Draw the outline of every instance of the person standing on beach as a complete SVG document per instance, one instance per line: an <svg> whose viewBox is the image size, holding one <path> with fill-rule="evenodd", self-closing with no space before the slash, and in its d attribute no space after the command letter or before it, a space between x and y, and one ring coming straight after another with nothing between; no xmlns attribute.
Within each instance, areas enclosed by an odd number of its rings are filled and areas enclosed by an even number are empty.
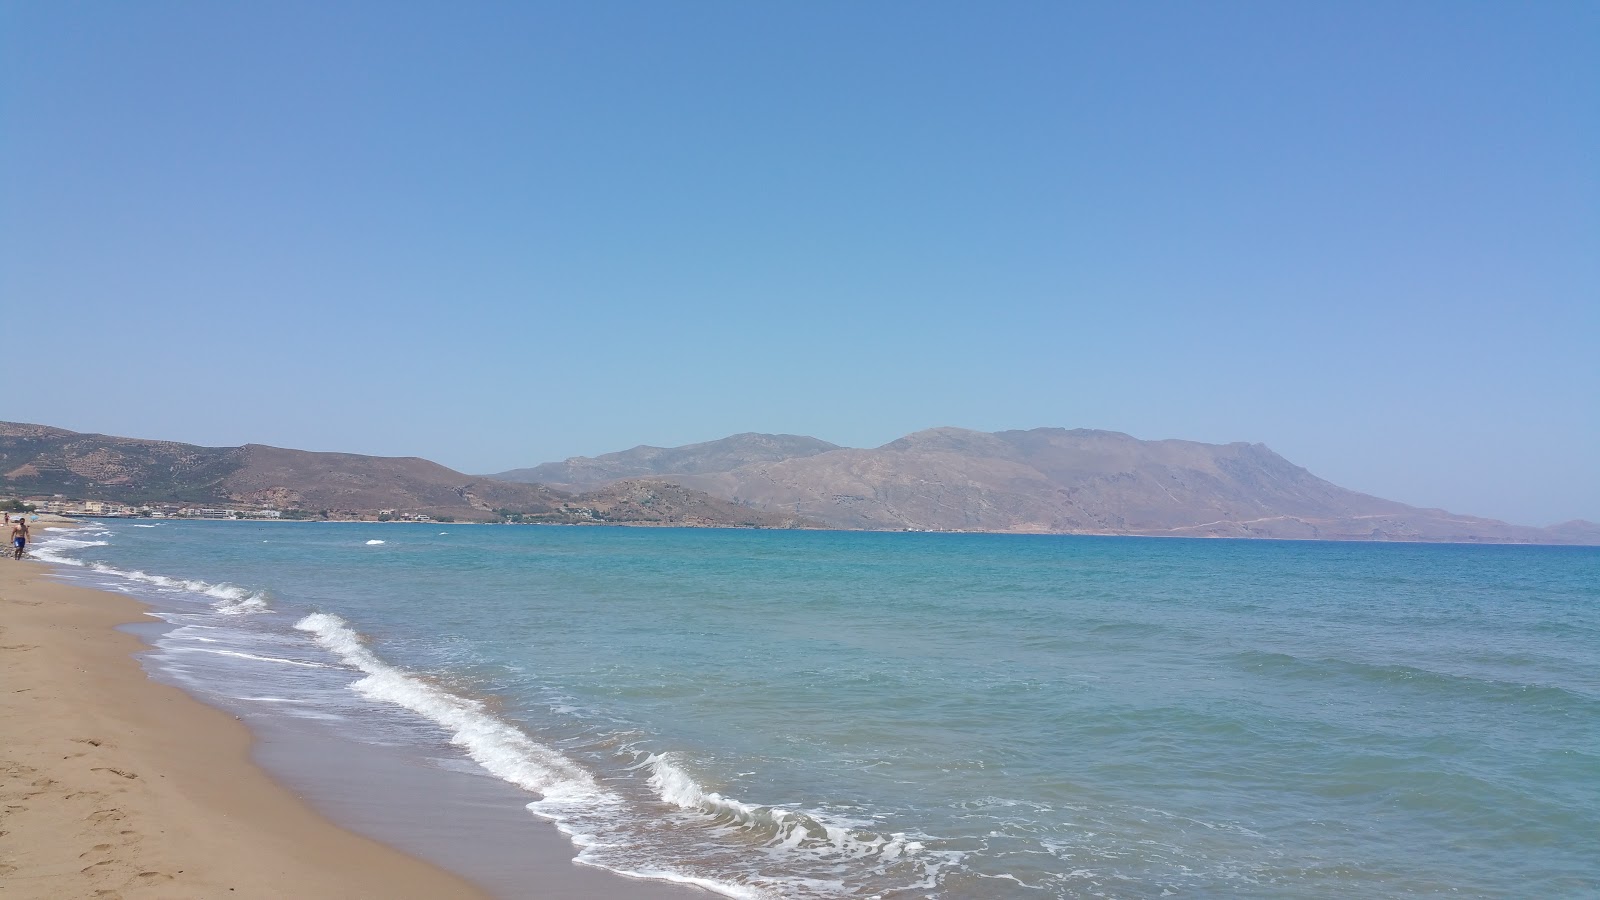
<svg viewBox="0 0 1600 900"><path fill-rule="evenodd" d="M21 559L24 553L29 536L28 524L25 516L20 516L12 525L11 532L12 544L14 548L14 559Z"/></svg>

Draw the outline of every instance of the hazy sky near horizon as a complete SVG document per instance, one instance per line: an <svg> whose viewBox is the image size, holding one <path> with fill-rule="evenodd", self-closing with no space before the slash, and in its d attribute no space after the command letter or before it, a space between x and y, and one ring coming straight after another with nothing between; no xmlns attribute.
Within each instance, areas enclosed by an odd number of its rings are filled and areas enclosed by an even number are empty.
<svg viewBox="0 0 1600 900"><path fill-rule="evenodd" d="M29 3L0 1L0 289L8 376L0 419L211 445L248 443L427 458L480 474L648 443L667 447L749 431L797 433L869 448L926 427L1097 427L1153 438L1262 442L1329 481L1396 500L1537 525L1600 513L1600 3L1110 3Z"/></svg>

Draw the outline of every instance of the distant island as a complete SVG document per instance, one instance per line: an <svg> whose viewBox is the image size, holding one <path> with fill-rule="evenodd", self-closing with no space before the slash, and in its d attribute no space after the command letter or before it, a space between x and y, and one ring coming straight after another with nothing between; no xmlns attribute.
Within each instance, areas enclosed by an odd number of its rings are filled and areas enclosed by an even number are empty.
<svg viewBox="0 0 1600 900"><path fill-rule="evenodd" d="M1348 490L1316 477L1260 444L1141 440L1117 432L1054 428L986 433L951 427L924 430L873 449L845 448L812 437L747 433L678 448L640 447L596 457L581 457L485 476L467 475L426 460L301 451L258 445L217 448L73 432L41 425L0 422L0 498L9 497L49 509L216 517L802 528L1491 543L1600 544L1600 525L1582 520L1541 528L1415 507Z"/></svg>

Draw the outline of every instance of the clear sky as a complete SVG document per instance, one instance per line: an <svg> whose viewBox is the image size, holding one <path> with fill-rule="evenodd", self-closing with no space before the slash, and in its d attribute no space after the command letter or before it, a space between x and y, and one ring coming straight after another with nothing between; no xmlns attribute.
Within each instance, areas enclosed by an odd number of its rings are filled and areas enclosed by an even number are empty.
<svg viewBox="0 0 1600 900"><path fill-rule="evenodd" d="M797 433L868 448L925 427L1098 427L1150 438L1261 442L1340 485L1403 501L1535 525L1600 514L1600 4L1589 2L944 3L938 2L79 3L0 2L0 341L9 360L0 419L212 445L249 443L427 458L479 474L650 443L667 447L749 431Z"/></svg>

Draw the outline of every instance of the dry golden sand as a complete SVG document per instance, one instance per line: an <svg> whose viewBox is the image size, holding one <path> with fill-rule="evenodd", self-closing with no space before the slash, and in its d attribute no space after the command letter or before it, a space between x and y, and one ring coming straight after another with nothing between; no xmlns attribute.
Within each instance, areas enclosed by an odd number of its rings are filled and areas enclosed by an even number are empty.
<svg viewBox="0 0 1600 900"><path fill-rule="evenodd" d="M344 830L325 820L249 761L251 734L231 716L147 678L132 655L143 647L135 637L115 630L115 625L142 620L141 606L127 597L58 583L44 564L0 559L0 898L64 898L449 898L486 896L467 881L383 845Z"/></svg>

